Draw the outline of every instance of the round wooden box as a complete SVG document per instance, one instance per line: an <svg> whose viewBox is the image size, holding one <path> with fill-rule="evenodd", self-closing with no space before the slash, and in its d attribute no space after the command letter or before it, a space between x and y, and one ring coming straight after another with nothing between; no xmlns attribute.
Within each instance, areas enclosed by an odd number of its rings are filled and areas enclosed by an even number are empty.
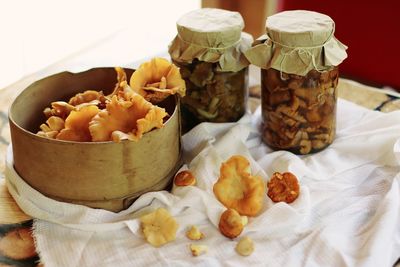
<svg viewBox="0 0 400 267"><path fill-rule="evenodd" d="M46 196L60 201L84 205L95 208L101 208L116 212L125 209L131 205L133 201L143 193L165 189L170 183L174 174L180 166L181 153L180 132L180 114L177 96L171 96L160 104L170 115L163 128L154 130L147 133L137 142L125 140L119 143L111 142L72 142L44 138L36 135L39 126L45 119L42 110L52 102L59 100L66 100L77 93L87 90L102 90L106 94L112 91L116 82L116 74L114 68L97 68L79 73L64 72L45 78L34 83L24 90L14 101L9 111L9 115L15 171L31 186ZM133 70L126 69L128 80Z"/></svg>

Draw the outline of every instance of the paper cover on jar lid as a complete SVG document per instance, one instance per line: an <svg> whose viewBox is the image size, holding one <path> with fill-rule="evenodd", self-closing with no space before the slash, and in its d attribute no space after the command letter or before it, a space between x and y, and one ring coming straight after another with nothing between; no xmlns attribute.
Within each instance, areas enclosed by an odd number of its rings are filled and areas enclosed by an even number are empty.
<svg viewBox="0 0 400 267"><path fill-rule="evenodd" d="M171 43L169 47L169 53L174 61L187 63L191 63L195 59L212 63L219 62L219 66L222 71L238 71L250 65L243 53L250 48L253 38L249 34L242 32L244 25L243 19L239 13L225 10L208 8L203 8L188 13L181 17L177 22L177 28L178 34Z"/></svg>
<svg viewBox="0 0 400 267"><path fill-rule="evenodd" d="M305 76L312 68L321 71L330 69L334 66L338 66L347 56L346 51L347 47L334 37L335 26L334 22L329 16L315 12L300 10L294 11L287 11L276 14L267 18L266 23L266 33L260 37L253 43L253 47L245 52L246 56L251 63L264 69L273 68L288 73Z"/></svg>

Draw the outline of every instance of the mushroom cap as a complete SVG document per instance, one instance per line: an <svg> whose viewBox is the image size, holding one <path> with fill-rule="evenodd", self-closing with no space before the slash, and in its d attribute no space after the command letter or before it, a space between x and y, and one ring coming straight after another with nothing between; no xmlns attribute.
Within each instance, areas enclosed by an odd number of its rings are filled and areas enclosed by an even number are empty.
<svg viewBox="0 0 400 267"><path fill-rule="evenodd" d="M235 209L240 215L255 216L262 210L265 191L265 184L261 177L257 176L252 176L250 173L250 162L244 157L239 155L235 155L222 164L220 170L220 176L218 180L214 185L213 190L218 200L226 207Z"/></svg>
<svg viewBox="0 0 400 267"><path fill-rule="evenodd" d="M185 170L180 172L175 176L174 182L176 186L184 186L195 185L196 181L196 179L194 175L189 170Z"/></svg>
<svg viewBox="0 0 400 267"><path fill-rule="evenodd" d="M251 255L254 251L254 243L252 239L248 237L243 237L237 244L235 248L236 252L242 256L247 256Z"/></svg>
<svg viewBox="0 0 400 267"><path fill-rule="evenodd" d="M222 234L227 237L232 239L235 238L240 235L243 230L244 226L242 222L242 218L238 212L236 210L232 209L226 209L222 214L220 218L219 225L219 229Z"/></svg>
<svg viewBox="0 0 400 267"><path fill-rule="evenodd" d="M169 242L173 241L176 237L176 233L179 226L174 217L172 217L166 209L162 208L158 208L158 209L148 214L144 215L140 218L141 226L144 235L146 240L152 245L156 247L159 247Z"/></svg>
<svg viewBox="0 0 400 267"><path fill-rule="evenodd" d="M155 104L160 102L170 95L178 93L182 98L185 94L186 90L186 83L182 78L178 67L163 58L153 58L152 60L141 64L137 70L132 75L130 79L130 85L133 90L143 96L147 100Z"/></svg>
<svg viewBox="0 0 400 267"><path fill-rule="evenodd" d="M300 188L297 177L293 174L289 172L285 172L283 173L275 172L268 183L267 182L268 192L267 194L273 202L280 202L282 201L288 203L292 203L299 195Z"/></svg>

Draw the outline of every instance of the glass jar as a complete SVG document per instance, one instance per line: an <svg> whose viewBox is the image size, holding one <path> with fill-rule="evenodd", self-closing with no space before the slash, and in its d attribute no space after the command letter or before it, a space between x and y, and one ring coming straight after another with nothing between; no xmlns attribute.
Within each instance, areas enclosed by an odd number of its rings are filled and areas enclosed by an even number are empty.
<svg viewBox="0 0 400 267"><path fill-rule="evenodd" d="M244 51L251 47L252 37L242 31L244 23L240 13L217 9L204 8L187 13L177 21L178 34L169 46L169 53L173 62L179 67L182 77L186 83L186 96L181 99L182 129L186 132L201 122L233 122L238 120L245 114L248 91L248 68L249 62L244 55Z"/></svg>
<svg viewBox="0 0 400 267"><path fill-rule="evenodd" d="M293 74L286 74L274 69L261 69L261 75L262 117L263 121L262 136L263 141L273 149L285 149L297 154L307 154L312 152L316 152L323 149L333 142L335 136L336 122L337 86L339 76L338 67L336 67L331 70L320 72L316 70L311 70L304 76Z"/></svg>
<svg viewBox="0 0 400 267"><path fill-rule="evenodd" d="M245 113L247 100L247 87L248 67L244 68L236 72L222 72L218 70L218 64L195 60L191 63L183 64L184 63L174 62L180 69L182 77L186 82L186 96L182 98L181 103L183 122L186 128L191 128L197 124L204 121L213 122L234 122L241 118Z"/></svg>
<svg viewBox="0 0 400 267"><path fill-rule="evenodd" d="M336 130L337 87L339 74L338 66L347 56L345 51L347 47L339 42L334 36L334 22L330 17L316 12L295 10L282 12L267 18L266 25L267 34L260 37L246 54L250 62L261 67L262 140L271 148L277 150L287 150L297 154L307 154L319 151L325 148L333 142Z"/></svg>

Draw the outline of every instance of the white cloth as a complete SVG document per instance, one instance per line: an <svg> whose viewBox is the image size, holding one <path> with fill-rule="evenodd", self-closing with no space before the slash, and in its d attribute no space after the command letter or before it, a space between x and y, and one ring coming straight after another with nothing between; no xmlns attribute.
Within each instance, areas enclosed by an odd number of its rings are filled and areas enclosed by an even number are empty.
<svg viewBox="0 0 400 267"><path fill-rule="evenodd" d="M58 202L47 198L31 188L17 175L12 166L12 151L8 151L6 176L8 180L9 190L21 208L27 213L37 218L34 223L34 237L42 262L47 266L264 266L392 266L400 256L400 142L400 111L387 114L367 110L344 100L339 100L337 137L332 145L318 153L301 157L285 151L273 152L261 142L258 130L260 122L260 109L254 114L244 116L239 123L216 124L206 123L199 125L183 137L184 157L188 167L198 179L197 187L174 188L172 192L154 192L143 195L127 210L117 213ZM220 234L217 226L220 215L224 208L213 195L212 187L218 176L220 164L234 154L245 155L251 162L252 172L261 175L266 182L274 171L291 171L300 179L301 191L299 198L291 204L272 202L266 195L264 208L260 216L250 219L241 236L248 236L254 240L256 251L249 257L239 256L234 250L237 240L229 240ZM137 218L146 211L161 206L167 208L180 224L177 234L177 240L160 248L155 248L144 241ZM206 237L200 241L189 241L184 234L187 228L193 224L199 227ZM192 257L188 247L192 242L208 245L209 253L197 257Z"/></svg>

